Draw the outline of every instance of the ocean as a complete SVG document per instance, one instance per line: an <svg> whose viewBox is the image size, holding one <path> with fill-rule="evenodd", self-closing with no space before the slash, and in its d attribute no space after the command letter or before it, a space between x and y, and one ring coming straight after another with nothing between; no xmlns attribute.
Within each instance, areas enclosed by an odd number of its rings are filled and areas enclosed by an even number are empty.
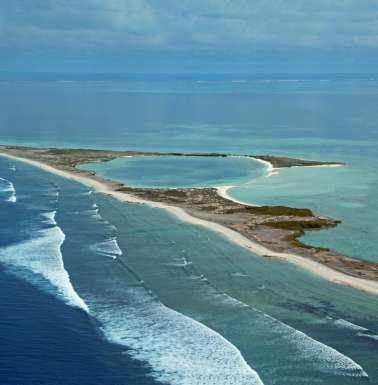
<svg viewBox="0 0 378 385"><path fill-rule="evenodd" d="M315 384L340 385L378 383L377 355L378 347L378 298L347 287L330 283L288 263L259 257L202 228L183 223L163 210L125 203L92 192L86 187L16 161L0 157L0 305L0 383L5 385L168 384L176 385ZM237 185L229 193L235 198L259 204L285 204L310 208L343 221L339 228L307 234L304 239L362 259L375 260L376 169L378 132L376 126L377 79L331 78L300 81L249 79L237 82L224 79L148 80L2 80L0 91L0 142L27 145L169 151L212 151L255 154L265 153L346 162L346 167L335 168L287 169L267 177L261 164L240 158L212 160L192 159L163 159L159 161L124 159L126 165L100 165L115 178L125 178L135 185L168 186Z"/></svg>

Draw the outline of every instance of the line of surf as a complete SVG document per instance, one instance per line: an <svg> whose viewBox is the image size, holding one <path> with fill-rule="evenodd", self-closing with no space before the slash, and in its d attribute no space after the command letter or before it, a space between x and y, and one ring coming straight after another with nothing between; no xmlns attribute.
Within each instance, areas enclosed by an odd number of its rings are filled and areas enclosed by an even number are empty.
<svg viewBox="0 0 378 385"><path fill-rule="evenodd" d="M10 181L6 179L0 177L0 182L4 184L5 185L4 187L0 189L0 191L9 193L10 194L5 200L5 201L13 203L16 203L17 200L16 191L14 184Z"/></svg>
<svg viewBox="0 0 378 385"><path fill-rule="evenodd" d="M241 353L234 345L220 334L203 324L164 305L150 294L143 287L129 286L122 294L123 302L114 304L107 299L102 301L97 298L89 299L90 306L94 309L94 314L102 323L105 337L115 343L126 346L130 349L128 353L134 358L148 363L152 369L152 374L157 380L174 385L264 385L258 373L248 365Z"/></svg>
<svg viewBox="0 0 378 385"><path fill-rule="evenodd" d="M67 303L84 311L89 312L87 305L75 290L70 280L69 274L65 268L61 251L61 247L65 239L65 235L55 220L56 211L43 214L50 227L36 231L34 238L25 241L0 248L0 261L10 267L14 266L29 271L42 277L48 281L55 289L58 295ZM40 280L33 276L29 280L39 286ZM25 276L21 271L15 272L23 275L26 280L30 276ZM50 288L42 285L42 289L44 288L50 293Z"/></svg>
<svg viewBox="0 0 378 385"><path fill-rule="evenodd" d="M91 246L90 249L109 258L116 259L120 256L124 254L123 253L119 246L117 241L117 237L112 237L104 241L100 242L99 242Z"/></svg>
<svg viewBox="0 0 378 385"><path fill-rule="evenodd" d="M374 339L372 340L378 341L378 335L376 334L372 331L362 326L358 325L355 324L349 321L342 319L335 319L337 320L333 320L333 324L341 328L344 328L356 333L357 336L367 338Z"/></svg>
<svg viewBox="0 0 378 385"><path fill-rule="evenodd" d="M373 294L378 295L378 283L370 280L353 277L332 269L315 261L290 253L272 251L264 246L247 238L241 234L231 229L217 223L197 218L190 215L184 209L159 202L148 201L123 192L115 191L112 187L112 183L90 177L59 169L42 162L8 154L1 152L0 154L14 160L22 161L59 176L78 182L87 186L99 193L111 196L122 202L146 204L150 207L165 209L179 219L184 222L204 227L222 235L230 241L258 255L263 256L267 255L293 263L312 273L317 275L329 281L358 289Z"/></svg>
<svg viewBox="0 0 378 385"><path fill-rule="evenodd" d="M243 308L246 308L254 313L254 326L262 325L269 330L269 336L265 332L265 337L267 341L271 338L282 341L283 340L287 347L291 346L294 350L291 350L291 356L301 355L304 361L312 364L317 367L319 371L328 372L344 376L361 377L368 377L368 375L360 365L349 357L328 345L319 341L283 322L271 316L211 285L218 295L222 296L225 303Z"/></svg>

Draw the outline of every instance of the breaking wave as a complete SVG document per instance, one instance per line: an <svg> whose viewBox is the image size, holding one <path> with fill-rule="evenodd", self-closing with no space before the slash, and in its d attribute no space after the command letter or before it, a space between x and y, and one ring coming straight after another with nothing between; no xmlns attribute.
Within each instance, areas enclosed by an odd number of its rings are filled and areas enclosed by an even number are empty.
<svg viewBox="0 0 378 385"><path fill-rule="evenodd" d="M59 296L67 303L71 305L82 309L88 312L88 307L76 292L71 284L69 274L65 269L61 252L61 246L66 238L60 227L55 223L55 212L45 213L46 221L53 226L37 231L35 238L12 245L4 247L0 249L0 262L7 265L25 269L42 277L49 281L51 285L55 288ZM37 280L32 276L26 276L33 284ZM17 270L14 274L22 274L22 272ZM50 287L45 289L50 292Z"/></svg>
<svg viewBox="0 0 378 385"><path fill-rule="evenodd" d="M157 380L174 385L264 385L259 376L246 362L237 348L218 333L200 323L165 306L157 300L142 287L134 287L128 289L124 296L128 302L115 305L104 300L101 304L89 302L97 318L102 322L105 335L112 342L128 347L133 358L147 362L153 370L153 375Z"/></svg>
<svg viewBox="0 0 378 385"><path fill-rule="evenodd" d="M257 314L258 323L268 329L272 335L276 334L283 341L287 341L287 345L291 345L297 352L298 356L310 363L319 370L324 372L335 373L335 371L341 375L355 377L369 377L363 368L350 358L341 353L335 349L316 340L304 333L256 309L250 307ZM238 305L242 307L249 307L249 305L223 293L224 300L231 304Z"/></svg>
<svg viewBox="0 0 378 385"><path fill-rule="evenodd" d="M214 302L221 303L228 307L233 307L236 312L238 308L250 312L252 316L250 326L254 330L253 334L257 336L264 335L266 343L271 345L273 349L279 349L284 346L290 353L290 357L299 357L307 365L321 372L344 376L357 377L369 377L360 365L347 356L333 348L321 342L275 318L213 287L204 275L193 275L188 278L194 279L194 277L201 281L207 281L207 289L202 292Z"/></svg>
<svg viewBox="0 0 378 385"><path fill-rule="evenodd" d="M16 203L17 200L15 187L14 187L13 183L6 179L0 178L0 200L6 201L7 202Z"/></svg>
<svg viewBox="0 0 378 385"><path fill-rule="evenodd" d="M51 225L57 225L56 221L55 220L56 211L51 211L49 212L44 213L40 214L45 218L45 220L44 222Z"/></svg>
<svg viewBox="0 0 378 385"><path fill-rule="evenodd" d="M339 327L347 329L355 333L357 336L362 337L368 338L373 340L378 341L378 335L366 328L352 323L346 320L342 319L338 319L334 321L334 324Z"/></svg>
<svg viewBox="0 0 378 385"><path fill-rule="evenodd" d="M118 244L117 239L118 238L114 237L102 242L99 242L89 248L97 253L116 259L117 257L122 255L123 253Z"/></svg>

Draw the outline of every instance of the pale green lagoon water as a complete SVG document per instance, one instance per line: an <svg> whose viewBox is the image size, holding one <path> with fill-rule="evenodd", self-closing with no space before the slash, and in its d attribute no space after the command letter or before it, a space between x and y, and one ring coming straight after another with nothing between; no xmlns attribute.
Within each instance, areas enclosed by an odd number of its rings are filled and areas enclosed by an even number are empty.
<svg viewBox="0 0 378 385"><path fill-rule="evenodd" d="M81 169L94 170L99 176L121 182L134 187L209 187L225 185L237 186L228 190L230 196L242 202L261 205L285 205L293 207L311 208L318 214L331 217L343 221L340 225L333 229L307 232L303 239L307 243L319 246L328 247L335 251L354 257L378 262L378 253L376 247L378 236L378 227L375 225L378 213L378 201L376 194L378 183L376 168L375 147L370 145L365 146L363 154L360 147L349 149L351 156L335 152L326 156L323 152L315 153L308 158L322 160L336 160L346 162L345 166L337 167L298 167L278 169L268 176L265 166L255 160L242 158L154 157L121 158L109 162L86 164L80 166Z"/></svg>
<svg viewBox="0 0 378 385"><path fill-rule="evenodd" d="M378 262L378 253L377 249L378 229L376 223L378 216L378 202L376 192L378 188L377 168L378 166L376 149L373 143L363 146L359 145L354 148L349 148L349 157L336 151L326 157L323 152L315 153L311 158L318 159L336 159L346 162L346 166L334 168L323 167L313 168L295 168L278 170L271 176L258 178L245 185L232 189L229 192L232 197L251 203L273 205L282 204L294 207L305 207L313 209L316 213L343 221L334 229L308 232L302 239L306 242L318 246L328 247L343 254L358 258Z"/></svg>
<svg viewBox="0 0 378 385"><path fill-rule="evenodd" d="M92 170L102 177L118 181L134 187L165 187L169 188L182 187L208 187L234 183L238 184L245 183L260 176L264 175L264 168L262 164L252 159L242 158L202 157L160 156L148 156L142 157L119 158L108 162L82 164L78 168L85 170Z"/></svg>

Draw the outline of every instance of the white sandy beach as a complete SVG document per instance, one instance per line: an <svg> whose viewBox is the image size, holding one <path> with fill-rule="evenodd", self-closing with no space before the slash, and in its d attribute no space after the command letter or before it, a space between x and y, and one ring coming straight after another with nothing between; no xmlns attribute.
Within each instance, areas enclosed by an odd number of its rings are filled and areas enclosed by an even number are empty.
<svg viewBox="0 0 378 385"><path fill-rule="evenodd" d="M266 167L266 173L267 173L266 177L270 177L270 176L275 174L278 171L275 171L279 169L275 168L274 168L273 164L265 160L253 157L250 157L250 159L252 159L256 161L265 165Z"/></svg>
<svg viewBox="0 0 378 385"><path fill-rule="evenodd" d="M227 185L229 186L220 186L216 187L216 188L218 195L225 199L232 201L236 203L245 205L254 206L252 204L238 200L232 197L228 194L228 190L238 186L231 185Z"/></svg>
<svg viewBox="0 0 378 385"><path fill-rule="evenodd" d="M240 187L235 185L226 185L222 186L217 186L216 188L219 195L225 199L241 204L245 205L254 206L258 206L251 203L238 200L234 198L230 195L228 193L229 190L235 187ZM270 177L279 173L279 168L275 168L272 163L268 162L268 161L253 157L248 158L254 160L265 165L266 167L266 173L265 177ZM304 167L318 168L330 168L341 167L344 165L338 164L324 164L322 165L316 165L306 166ZM246 157L240 156L230 156L233 157L244 158ZM302 167L304 166L291 166L294 168Z"/></svg>
<svg viewBox="0 0 378 385"><path fill-rule="evenodd" d="M225 199L241 204L245 205L254 206L253 204L241 201L234 198L228 194L228 191L233 188L238 186L232 185L226 185L224 186L218 186L216 187L218 195L219 195ZM266 167L266 173L265 177L269 177L277 173L278 168L274 168L273 164L267 161L257 158L252 157L248 157L248 159L249 159L253 160L262 164ZM246 158L245 156L240 156L239 156L234 155L229 157L233 158Z"/></svg>
<svg viewBox="0 0 378 385"><path fill-rule="evenodd" d="M0 152L0 155L16 160L22 161L46 171L68 179L76 181L85 185L97 192L111 196L123 202L145 204L151 207L164 209L168 211L184 222L204 227L220 234L230 241L240 246L249 250L255 254L262 256L266 255L284 260L295 264L310 272L315 274L329 281L359 289L372 294L378 295L378 282L354 277L339 272L317 262L294 254L275 252L257 243L252 241L235 231L217 223L193 217L181 208L161 203L144 200L122 192L115 191L105 182L100 181L87 176L77 174L72 172L61 170L41 162L7 154Z"/></svg>
<svg viewBox="0 0 378 385"><path fill-rule="evenodd" d="M268 177L275 173L276 170L279 170L276 168L274 168L273 164L265 160L258 158L257 158L250 156L236 155L232 155L228 157L231 158L237 158L248 159L253 160L266 166L266 172Z"/></svg>

